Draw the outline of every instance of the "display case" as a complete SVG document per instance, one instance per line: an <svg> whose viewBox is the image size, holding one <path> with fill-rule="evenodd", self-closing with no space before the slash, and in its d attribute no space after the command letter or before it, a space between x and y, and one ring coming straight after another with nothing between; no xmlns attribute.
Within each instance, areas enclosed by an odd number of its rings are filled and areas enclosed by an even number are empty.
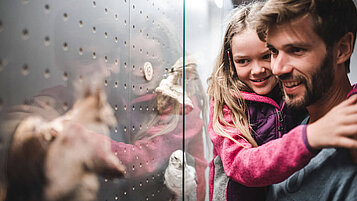
<svg viewBox="0 0 357 201"><path fill-rule="evenodd" d="M15 161L10 168L7 162L12 159L9 151L14 140L13 136L21 121L31 117L40 116L44 125L64 115L74 108L77 100L83 98L88 93L104 92L106 98L101 100L110 105L110 111L104 115L102 119L94 118L95 122L105 121L113 114L117 123L108 126L109 132L98 133L112 139L110 148L125 168L124 177L114 179L98 174L99 186L86 189L96 192L97 200L103 201L116 200L208 200L208 163L210 159L211 147L207 132L208 102L206 81L212 71L222 38L225 21L225 17L233 7L231 1L215 0L176 1L168 0L69 0L61 1L47 0L43 1L29 0L0 0L0 92L1 136L0 140L2 200L8 186L6 182L9 178L8 171L27 171L26 160ZM60 172L63 178L75 170L90 171L89 167L73 163ZM57 151L61 153L66 150L73 157L80 153L74 145ZM43 164L47 165L50 155L42 155L39 172L48 170ZM88 118L93 114L92 110L87 108L80 118ZM59 164L69 162L59 156L56 160ZM20 182L28 179L28 175L17 178ZM79 177L73 177L73 184L83 179ZM34 149L30 146L26 154L31 155ZM39 177L46 181L46 174L42 172ZM12 169L17 164L24 169ZM39 123L30 128L42 127ZM94 131L84 126L85 131ZM32 166L38 166L36 160ZM49 184L43 181L42 186ZM178 161L170 161L170 157ZM97 146L102 146L98 140ZM56 141L56 137L49 139ZM182 173L187 180L182 178Z"/></svg>

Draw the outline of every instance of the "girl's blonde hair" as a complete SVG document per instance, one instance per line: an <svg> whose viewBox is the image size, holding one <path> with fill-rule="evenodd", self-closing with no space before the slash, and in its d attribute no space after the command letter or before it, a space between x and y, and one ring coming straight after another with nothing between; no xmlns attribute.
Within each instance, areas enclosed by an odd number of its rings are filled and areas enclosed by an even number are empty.
<svg viewBox="0 0 357 201"><path fill-rule="evenodd" d="M248 118L245 112L246 108L245 102L240 92L241 91L253 92L248 86L238 79L238 78L233 61L231 49L232 39L235 35L241 33L249 28L253 29L251 22L252 15L258 12L263 5L263 2L253 2L248 4L239 6L233 10L233 14L225 32L223 44L219 55L217 59L216 65L212 74L208 80L208 94L214 102L214 109L212 122L214 131L221 136L226 137L239 144L244 146L236 140L229 134L229 130L224 128L226 126L239 129L238 130L241 134L240 136L255 147L258 145L252 136ZM232 117L233 125L227 122L224 118L223 109L225 105L230 109Z"/></svg>

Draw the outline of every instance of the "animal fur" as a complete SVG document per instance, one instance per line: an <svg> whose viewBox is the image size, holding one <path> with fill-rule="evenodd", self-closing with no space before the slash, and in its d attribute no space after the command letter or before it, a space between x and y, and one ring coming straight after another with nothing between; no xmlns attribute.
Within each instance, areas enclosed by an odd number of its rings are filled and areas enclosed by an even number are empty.
<svg viewBox="0 0 357 201"><path fill-rule="evenodd" d="M7 170L8 176L6 201L33 201L92 201L96 200L97 192L99 187L98 176L103 176L109 178L119 178L124 176L125 169L118 159L111 151L109 138L98 134L90 133L90 130L96 133L107 135L109 134L109 126L116 126L116 120L114 113L111 107L107 102L105 94L102 90L98 89L93 92L89 90L80 98L76 101L71 110L59 117L51 121L47 121L38 116L31 116L23 120L18 126L13 136L11 145L9 150Z"/></svg>

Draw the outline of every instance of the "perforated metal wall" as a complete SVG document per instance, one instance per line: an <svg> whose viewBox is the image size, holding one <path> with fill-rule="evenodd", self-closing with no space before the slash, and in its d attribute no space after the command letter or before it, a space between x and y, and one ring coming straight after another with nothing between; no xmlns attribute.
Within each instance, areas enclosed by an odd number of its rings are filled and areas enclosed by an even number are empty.
<svg viewBox="0 0 357 201"><path fill-rule="evenodd" d="M183 9L183 1L161 0L67 0L63 1L47 0L0 0L0 114L5 113L15 105L38 105L37 98L52 97L54 101L44 102L51 110L31 111L49 117L55 114L63 114L71 108L79 91L73 86L76 82L86 80L100 81L108 97L108 101L114 110L119 125L111 129L110 136L113 140L113 151L127 168L125 179L108 180L100 177L101 184L98 195L98 200L169 200L174 198L173 193L168 190L164 181L164 174L172 152L182 149L185 142L188 159L188 164L196 169L198 181L197 190L193 188L195 200L207 200L207 167L205 155L208 151L206 145L208 139L205 130L207 107L205 100L206 80L211 72L221 39L224 18L231 6L230 1L222 1L223 5L217 6L217 1L196 0L186 2L186 14ZM185 116L177 112L176 107L183 107L175 103L164 102L164 111L158 112L158 99L155 90L163 79L167 78L173 70L175 64L185 53L193 59L195 66L187 75L186 88L188 97L194 106L192 111L187 111ZM6 148L12 135L3 132L0 141L0 152ZM182 86L182 74L177 82ZM183 30L186 23L186 32L184 37ZM182 21L185 14L187 22ZM146 72L147 65L152 67Z"/></svg>

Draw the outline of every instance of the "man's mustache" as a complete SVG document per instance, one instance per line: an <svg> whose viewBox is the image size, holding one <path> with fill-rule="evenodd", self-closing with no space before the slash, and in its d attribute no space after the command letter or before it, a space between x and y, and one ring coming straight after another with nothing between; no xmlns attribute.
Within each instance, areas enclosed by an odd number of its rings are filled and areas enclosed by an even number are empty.
<svg viewBox="0 0 357 201"><path fill-rule="evenodd" d="M293 79L293 75L290 73L286 73L288 74L285 74L277 76L279 80L285 81L283 80L290 80L288 79L292 80Z"/></svg>

